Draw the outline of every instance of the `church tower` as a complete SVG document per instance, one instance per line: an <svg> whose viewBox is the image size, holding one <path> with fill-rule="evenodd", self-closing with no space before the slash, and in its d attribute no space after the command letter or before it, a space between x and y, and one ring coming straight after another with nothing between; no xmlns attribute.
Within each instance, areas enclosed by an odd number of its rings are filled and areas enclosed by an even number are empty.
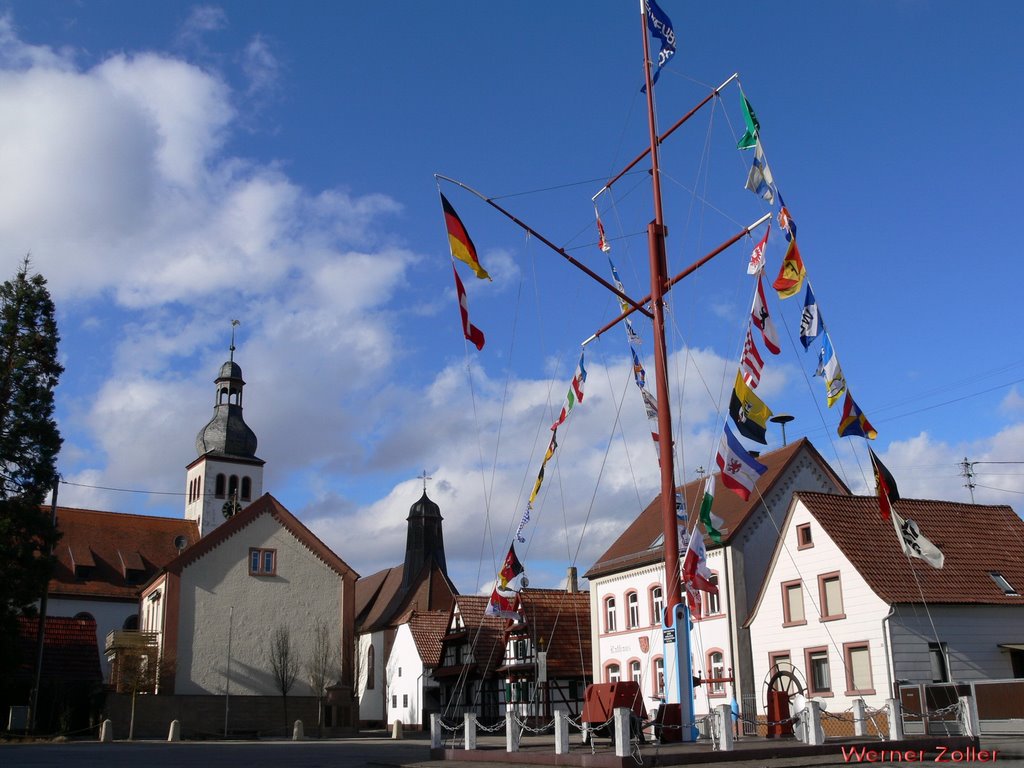
<svg viewBox="0 0 1024 768"><path fill-rule="evenodd" d="M244 384L241 368L234 360L234 328L238 321L233 321L229 360L223 364L215 381L216 391L213 417L198 433L195 444L198 457L186 468L186 519L197 520L201 536L206 536L227 519L262 495L263 466L265 462L256 456L257 436L244 421L242 413L242 395Z"/></svg>
<svg viewBox="0 0 1024 768"><path fill-rule="evenodd" d="M424 565L433 561L433 565L447 578L447 568L443 541L442 518L439 506L427 497L424 479L424 489L422 497L411 506L407 522L407 537L402 586L403 591L409 589L421 575Z"/></svg>

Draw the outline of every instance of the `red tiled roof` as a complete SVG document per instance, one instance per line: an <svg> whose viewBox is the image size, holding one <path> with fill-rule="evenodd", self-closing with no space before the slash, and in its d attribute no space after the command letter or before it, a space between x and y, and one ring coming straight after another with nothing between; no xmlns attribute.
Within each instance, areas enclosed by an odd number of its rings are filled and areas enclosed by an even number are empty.
<svg viewBox="0 0 1024 768"><path fill-rule="evenodd" d="M721 484L720 473L716 473L716 487L712 512L723 520L727 529L722 542L727 543L736 536L749 516L761 504L761 497L766 495L801 452L807 452L843 493L849 493L847 486L833 471L807 439L802 438L796 442L759 456L757 460L768 468L758 479L754 490L747 502ZM660 561L664 558L664 544L652 545L663 533L660 492L654 499L612 544L584 576L592 578ZM704 482L696 480L680 487L689 510L699 509ZM691 530L697 521L697 515L690 514ZM708 541L708 547L717 546Z"/></svg>
<svg viewBox="0 0 1024 768"><path fill-rule="evenodd" d="M421 659L425 667L430 668L436 667L440 663L442 646L441 640L447 629L450 616L450 610L436 610L432 611L420 612L413 611L409 616L408 622L409 628Z"/></svg>
<svg viewBox="0 0 1024 768"><path fill-rule="evenodd" d="M322 562L341 576L350 575L358 579L358 574L352 569L325 544L268 492L263 496L219 526L166 565L165 570L179 574L182 569L204 556L265 514L269 514Z"/></svg>
<svg viewBox="0 0 1024 768"><path fill-rule="evenodd" d="M547 667L549 675L563 678L590 677L592 668L589 593L581 592L569 593L564 590L531 588L523 591L521 597L526 623L524 628L531 636L543 641L542 649L548 650Z"/></svg>
<svg viewBox="0 0 1024 768"><path fill-rule="evenodd" d="M199 540L199 532L195 521L65 507L57 507L57 524L62 536L55 549L57 563L49 588L54 595L134 600L143 584L179 554L174 542L177 537L184 536L189 545ZM80 572L76 576L76 564Z"/></svg>
<svg viewBox="0 0 1024 768"><path fill-rule="evenodd" d="M807 508L878 596L889 603L918 603L924 600L931 603L979 603L1023 606L1024 598L1005 595L988 574L998 571L1019 593L1024 594L1024 523L1009 505L991 506L931 500L903 499L896 503L899 514L916 522L922 534L942 551L945 559L943 569L936 569L920 559L905 557L890 520L881 519L877 496L840 496L799 491L796 496Z"/></svg>
<svg viewBox="0 0 1024 768"><path fill-rule="evenodd" d="M442 646L453 642L461 644L468 640L472 645L476 667L480 676L489 678L503 662L505 646L504 641L504 630L509 620L484 615L484 612L489 602L489 597L473 595L460 595L455 597L452 614L458 609L466 630L459 634L456 640L442 639Z"/></svg>
<svg viewBox="0 0 1024 768"><path fill-rule="evenodd" d="M43 660L41 675L42 679L57 679L64 682L81 681L102 683L95 620L64 617L46 617L45 624ZM21 682L33 680L37 653L37 638L39 618L18 617L17 655L20 661L13 678Z"/></svg>

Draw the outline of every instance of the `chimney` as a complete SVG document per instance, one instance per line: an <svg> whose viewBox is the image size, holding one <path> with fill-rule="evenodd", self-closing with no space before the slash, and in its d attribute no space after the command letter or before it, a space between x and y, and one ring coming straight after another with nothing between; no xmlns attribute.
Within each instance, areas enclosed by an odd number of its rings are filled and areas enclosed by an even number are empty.
<svg viewBox="0 0 1024 768"><path fill-rule="evenodd" d="M566 589L567 593L573 594L578 592L578 583L577 568L574 566L569 566L567 570L567 584Z"/></svg>

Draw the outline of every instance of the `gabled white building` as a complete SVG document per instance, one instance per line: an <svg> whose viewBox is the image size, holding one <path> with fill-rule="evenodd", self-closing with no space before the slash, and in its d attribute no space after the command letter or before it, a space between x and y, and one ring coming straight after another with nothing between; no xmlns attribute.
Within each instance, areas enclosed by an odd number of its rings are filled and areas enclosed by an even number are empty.
<svg viewBox="0 0 1024 768"><path fill-rule="evenodd" d="M142 631L156 634L165 675L160 693L245 696L281 696L269 662L271 636L279 626L287 629L297 658L304 662L312 657L315 628L326 625L338 684L352 690L352 654L343 652L354 644L355 572L268 493L170 562L144 589L141 597ZM301 667L290 696L315 696Z"/></svg>
<svg viewBox="0 0 1024 768"><path fill-rule="evenodd" d="M942 570L903 554L891 521L881 518L877 498L800 492L793 497L761 591L748 620L755 678L766 679L772 669L792 669L810 697L821 699L828 711L845 712L855 698L863 698L869 707L877 708L892 697L897 683L941 683L1024 677L1024 524L1010 507L903 499L896 504L901 515L915 521L924 535L945 554Z"/></svg>
<svg viewBox="0 0 1024 768"><path fill-rule="evenodd" d="M439 663L441 651L441 639L447 629L450 613L447 609L422 612L412 611L399 620L386 668L386 719L390 724L400 720L408 729L423 730L429 728L430 714L440 713L440 687L431 674Z"/></svg>
<svg viewBox="0 0 1024 768"><path fill-rule="evenodd" d="M793 492L806 489L845 495L849 491L808 440L803 439L758 458L767 468L747 502L717 481L712 512L726 522L721 546L706 538L709 566L719 586L718 599L705 595L701 617L690 634L693 675L710 681L696 688L695 713L699 715L735 698L744 715L753 718L761 681L753 670L750 632L744 627L749 607L760 590ZM659 494L585 574L590 581L594 681L639 680L648 712L656 710L664 692L665 668L660 614L665 604L664 545ZM690 510L699 510L703 484L697 480L679 488ZM696 524L696 514L691 513L690 528Z"/></svg>

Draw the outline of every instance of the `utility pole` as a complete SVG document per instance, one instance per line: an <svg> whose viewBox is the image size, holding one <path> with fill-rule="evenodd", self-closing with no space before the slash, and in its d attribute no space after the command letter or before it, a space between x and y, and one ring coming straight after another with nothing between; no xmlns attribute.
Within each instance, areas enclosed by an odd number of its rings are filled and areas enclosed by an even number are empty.
<svg viewBox="0 0 1024 768"><path fill-rule="evenodd" d="M974 463L969 461L965 456L963 460L960 464L961 470L961 475L965 480L964 487L969 489L972 505L974 502L974 495L973 491L975 487L973 480L974 476L973 469Z"/></svg>
<svg viewBox="0 0 1024 768"><path fill-rule="evenodd" d="M35 731L37 715L39 689L41 684L41 674L43 661L49 582L49 576L40 601L37 635L37 654L33 686L30 693L28 728L30 733ZM59 482L59 476L54 481L51 498L51 523L56 527L57 498ZM49 555L53 554L52 546Z"/></svg>

